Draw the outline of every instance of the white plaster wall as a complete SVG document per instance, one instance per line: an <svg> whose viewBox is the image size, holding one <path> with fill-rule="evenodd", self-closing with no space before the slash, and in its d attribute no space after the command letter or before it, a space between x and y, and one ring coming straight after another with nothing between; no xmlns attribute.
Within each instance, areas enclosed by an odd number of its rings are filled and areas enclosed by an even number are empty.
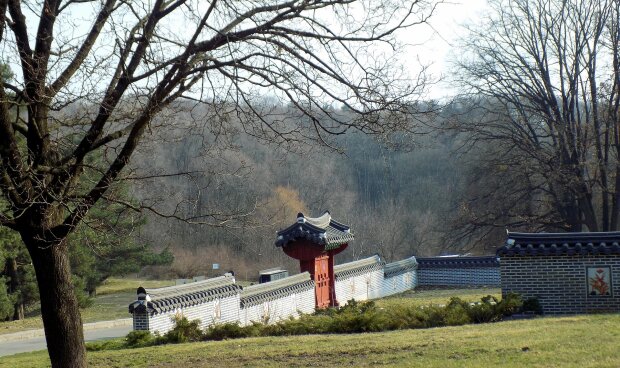
<svg viewBox="0 0 620 368"><path fill-rule="evenodd" d="M383 281L383 270L380 269L342 279L337 278L335 283L336 293L336 297L340 305L345 305L349 300L353 299L357 301L362 301L376 298L380 296L381 285Z"/></svg>
<svg viewBox="0 0 620 368"><path fill-rule="evenodd" d="M240 321L240 295L236 293L236 295L223 299L220 304L221 309L220 318L215 322L220 323L232 323Z"/></svg>
<svg viewBox="0 0 620 368"><path fill-rule="evenodd" d="M240 323L247 326L253 322L265 322L274 323L292 317L299 317L299 313L314 313L314 288L308 290L297 292L278 299L268 301L255 305L246 307L240 309Z"/></svg>
<svg viewBox="0 0 620 368"><path fill-rule="evenodd" d="M149 330L153 333L158 333L163 335L174 327L174 322L173 320L175 315L175 311L167 311L169 312L155 314L149 317Z"/></svg>
<svg viewBox="0 0 620 368"><path fill-rule="evenodd" d="M239 317L239 294L224 298L218 298L205 303L186 307L182 307L162 313L152 315L149 319L149 329L152 333L157 332L163 334L170 330L174 327L174 320L176 316L185 317L190 321L196 320L200 320L200 328L205 329L212 324L238 321Z"/></svg>
<svg viewBox="0 0 620 368"><path fill-rule="evenodd" d="M240 323L247 326L253 322L263 322L274 323L292 317L298 317L300 312L308 314L314 312L315 303L314 292L314 288L294 293L280 298L240 309Z"/></svg>
<svg viewBox="0 0 620 368"><path fill-rule="evenodd" d="M369 276L370 280L369 289L368 299L375 299L380 298L384 296L382 292L382 286L384 282L384 269L379 269L381 270L372 271Z"/></svg>
<svg viewBox="0 0 620 368"><path fill-rule="evenodd" d="M399 275L384 278L384 279L381 285L381 297L383 297L400 293L413 289L417 286L417 275L415 270L411 270L411 271L403 273Z"/></svg>

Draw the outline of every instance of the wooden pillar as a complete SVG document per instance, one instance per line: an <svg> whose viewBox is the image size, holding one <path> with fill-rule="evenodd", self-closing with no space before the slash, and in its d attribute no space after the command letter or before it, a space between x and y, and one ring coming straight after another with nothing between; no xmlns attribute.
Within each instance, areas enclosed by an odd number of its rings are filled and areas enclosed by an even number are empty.
<svg viewBox="0 0 620 368"><path fill-rule="evenodd" d="M335 279L334 268L334 251L329 251L328 256L328 268L329 280L330 302L330 306L338 306L339 303L336 297Z"/></svg>

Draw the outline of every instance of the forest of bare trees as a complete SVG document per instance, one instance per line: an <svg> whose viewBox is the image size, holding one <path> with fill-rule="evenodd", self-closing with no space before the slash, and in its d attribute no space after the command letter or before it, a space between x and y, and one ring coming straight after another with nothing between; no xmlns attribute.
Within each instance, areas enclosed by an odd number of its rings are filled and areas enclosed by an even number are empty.
<svg viewBox="0 0 620 368"><path fill-rule="evenodd" d="M616 1L491 0L487 18L472 26L463 40L464 52L458 63L458 72L455 77L461 89L462 102L476 118L455 118L454 128L470 136L467 149L477 157L478 167L473 174L477 179L469 188L470 201L462 210L469 234L496 227L522 228L538 231L601 231L618 230L620 209L620 66L618 57L620 4Z"/></svg>
<svg viewBox="0 0 620 368"><path fill-rule="evenodd" d="M310 216L329 210L336 219L352 226L356 239L338 259L342 262L378 253L387 261L413 255L423 256L463 252L490 253L492 245L451 239L451 224L454 214L456 196L464 182L459 161L454 155L459 137L438 136L433 134L416 136L416 145L396 149L368 135L353 133L330 140L338 151L325 147L309 147L303 152L292 152L258 144L248 137L238 136L205 163L201 157L200 146L204 136L189 137L158 146L155 152L143 151L137 157L162 157L151 170L166 171L177 168L189 173L202 171L203 175L191 177L189 185L186 177L157 178L157 185L138 185L133 188L136 196L161 205L160 212L171 212L173 204L179 217L192 218L203 208L216 208L223 212L249 212L250 216L236 219L220 226L198 225L154 215L149 216L148 223L139 230L144 240L161 248L168 247L181 256L171 269L210 272L211 263L218 263L244 276L254 277L259 269L282 265L294 272L299 267L274 246L275 232L289 225L300 211ZM156 199L170 197L186 199L182 208L171 202ZM205 259L198 267L184 267L181 258L192 264L195 258ZM201 257L192 257L191 252L200 253ZM176 273L184 277L192 275Z"/></svg>

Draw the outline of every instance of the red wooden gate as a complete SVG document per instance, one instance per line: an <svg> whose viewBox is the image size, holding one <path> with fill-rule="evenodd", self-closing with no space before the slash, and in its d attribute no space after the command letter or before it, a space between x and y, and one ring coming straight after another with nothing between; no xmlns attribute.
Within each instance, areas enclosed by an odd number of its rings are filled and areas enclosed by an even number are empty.
<svg viewBox="0 0 620 368"><path fill-rule="evenodd" d="M335 291L334 256L347 248L349 241L354 240L349 227L332 220L328 211L321 218L305 218L302 213L298 214L295 223L287 228L278 232L276 246L280 246L287 255L300 261L300 272L309 272L315 284L315 299L317 308L325 308L338 305Z"/></svg>
<svg viewBox="0 0 620 368"><path fill-rule="evenodd" d="M315 258L315 269L314 276L315 284L316 306L318 308L322 308L330 306L330 290L331 282L330 284L329 263L329 255L326 254Z"/></svg>

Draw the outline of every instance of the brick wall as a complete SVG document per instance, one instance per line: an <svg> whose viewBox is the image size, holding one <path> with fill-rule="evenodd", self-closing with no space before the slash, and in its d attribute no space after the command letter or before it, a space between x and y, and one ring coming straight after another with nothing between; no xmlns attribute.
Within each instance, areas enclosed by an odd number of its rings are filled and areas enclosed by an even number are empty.
<svg viewBox="0 0 620 368"><path fill-rule="evenodd" d="M501 257L501 277L502 293L515 292L521 294L524 298L537 297L545 314L572 314L611 311L620 311L620 256L615 255L601 256L559 255L555 256L529 256ZM587 295L586 267L607 266L611 267L611 278L612 288L610 296L593 296Z"/></svg>
<svg viewBox="0 0 620 368"><path fill-rule="evenodd" d="M422 269L418 269L418 286L500 286L500 272L499 267L480 267L478 268L444 268Z"/></svg>
<svg viewBox="0 0 620 368"><path fill-rule="evenodd" d="M133 318L133 330L149 330L149 317L147 313L134 313Z"/></svg>
<svg viewBox="0 0 620 368"><path fill-rule="evenodd" d="M439 257L417 258L418 266L418 286L500 286L500 274L499 263L496 256L471 257L467 256L461 257Z"/></svg>

